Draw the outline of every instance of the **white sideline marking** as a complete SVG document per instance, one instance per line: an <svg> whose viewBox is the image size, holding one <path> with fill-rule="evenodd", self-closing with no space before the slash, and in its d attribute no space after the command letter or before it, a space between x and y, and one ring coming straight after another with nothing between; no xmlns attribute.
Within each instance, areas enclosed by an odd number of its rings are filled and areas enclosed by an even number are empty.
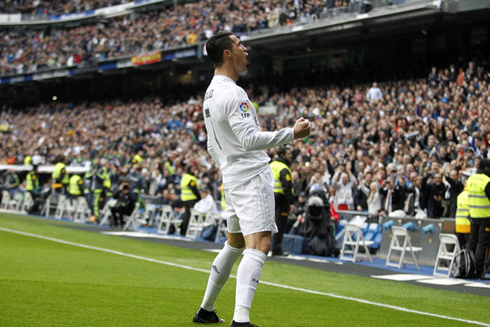
<svg viewBox="0 0 490 327"><path fill-rule="evenodd" d="M173 239L190 242L194 240L188 238L184 238L180 236L164 235L152 234L140 232L136 232L130 231L132 232L118 231L109 231L105 232L101 232L101 234L115 236L125 236L139 238L148 238L169 239Z"/></svg>
<svg viewBox="0 0 490 327"><path fill-rule="evenodd" d="M449 286L454 285L459 285L463 284L468 283L468 281L449 278L434 278L436 279L432 279L426 280L428 279L422 280L417 280L418 283L423 283L437 285Z"/></svg>
<svg viewBox="0 0 490 327"><path fill-rule="evenodd" d="M392 275L373 275L370 277L381 279L383 279L395 281L411 281L425 279L430 279L434 278L430 276L411 274L396 274Z"/></svg>
<svg viewBox="0 0 490 327"><path fill-rule="evenodd" d="M348 300L357 302L400 311L434 317L477 325L490 327L490 324L477 321L463 319L409 309L397 306L374 302L367 300L333 294L331 293L320 292L306 289L279 284L263 281L261 281L261 284L272 286L285 289L293 290L306 293L331 297L344 300ZM108 249L96 247L79 243L76 243L59 239L43 236L20 231L3 228L0 227L0 231L8 232L12 233L36 238L79 247L99 251L137 259L166 265L194 271L204 272L209 274L209 270L201 269L154 259ZM231 275L232 278L236 278L236 276Z"/></svg>

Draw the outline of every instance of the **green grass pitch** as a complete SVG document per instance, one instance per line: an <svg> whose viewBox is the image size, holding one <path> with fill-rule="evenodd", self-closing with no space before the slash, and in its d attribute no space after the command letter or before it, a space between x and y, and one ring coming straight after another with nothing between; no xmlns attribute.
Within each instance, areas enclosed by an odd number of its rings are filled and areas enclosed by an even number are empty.
<svg viewBox="0 0 490 327"><path fill-rule="evenodd" d="M0 213L0 253L0 326L194 326L191 319L201 302L208 274L200 270L208 271L215 254L138 240L111 236L64 227L70 223L11 214ZM437 326L490 325L490 297L439 290L403 283L332 273L269 261L265 266L251 312L252 322L262 327L289 326ZM228 326L233 314L235 279L230 277L215 305L219 315L228 322L222 326ZM346 299L347 297L459 319L480 322L476 324L404 311ZM5 229L17 231L118 252L119 254L71 245L5 231ZM156 260L152 262L120 254L127 254ZM292 289L271 285L266 282L298 288ZM312 294L298 289L312 290L323 294ZM179 266L193 267L198 270L185 269ZM171 267L161 262L176 264ZM328 294L332 294L346 298L333 297ZM236 264L232 273L236 274Z"/></svg>

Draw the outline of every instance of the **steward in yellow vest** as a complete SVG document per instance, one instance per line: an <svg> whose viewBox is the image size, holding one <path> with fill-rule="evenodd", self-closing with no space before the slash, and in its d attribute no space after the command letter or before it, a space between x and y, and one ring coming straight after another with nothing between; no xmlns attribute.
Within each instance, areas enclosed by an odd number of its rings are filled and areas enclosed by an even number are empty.
<svg viewBox="0 0 490 327"><path fill-rule="evenodd" d="M69 182L69 176L66 171L66 166L63 162L60 162L56 163L53 171L51 176L52 180L52 188L53 192L58 193L64 194Z"/></svg>
<svg viewBox="0 0 490 327"><path fill-rule="evenodd" d="M281 147L277 152L278 157L273 161L270 164L274 181L275 213L275 221L278 229L278 233L273 234L272 241L272 255L284 255L282 248L282 244L283 236L287 226L288 217L290 213L294 213L294 191L292 185L292 174L289 167L292 157L291 150L287 147Z"/></svg>
<svg viewBox="0 0 490 327"><path fill-rule="evenodd" d="M458 195L457 200L457 207L455 215L455 231L459 241L461 248L464 248L468 242L470 236L471 226L469 210L468 203L468 193L466 185L468 178L472 176L476 171L472 169L467 169L462 172L461 180L464 186L464 190Z"/></svg>
<svg viewBox="0 0 490 327"><path fill-rule="evenodd" d="M38 166L33 166L33 169L27 174L26 179L26 189L31 195L33 199L37 197L39 192L40 184L38 172Z"/></svg>
<svg viewBox="0 0 490 327"><path fill-rule="evenodd" d="M69 195L71 198L75 198L79 196L83 196L84 192L84 184L83 180L80 175L74 174L74 175L70 177L68 186L67 190Z"/></svg>
<svg viewBox="0 0 490 327"><path fill-rule="evenodd" d="M468 197L468 193L466 189L457 197L457 208L455 218L455 230L461 247L463 247L468 241L471 229L471 223L469 219Z"/></svg>
<svg viewBox="0 0 490 327"><path fill-rule="evenodd" d="M477 278L485 277L485 265L487 253L490 246L490 159L482 159L480 163L476 174L469 178L466 185L468 192L468 203L471 225L470 239L467 245L467 249L475 253L476 269Z"/></svg>
<svg viewBox="0 0 490 327"><path fill-rule="evenodd" d="M198 185L197 178L191 173L194 167L189 165L186 169L187 172L182 177L180 185L181 189L181 200L185 206L185 210L183 216L183 220L180 232L182 236L185 236L188 226L191 214L190 210L201 198Z"/></svg>

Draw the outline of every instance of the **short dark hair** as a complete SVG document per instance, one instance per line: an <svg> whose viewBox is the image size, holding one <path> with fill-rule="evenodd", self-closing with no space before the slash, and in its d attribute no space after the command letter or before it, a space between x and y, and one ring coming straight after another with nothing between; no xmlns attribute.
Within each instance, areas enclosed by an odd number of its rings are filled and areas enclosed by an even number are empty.
<svg viewBox="0 0 490 327"><path fill-rule="evenodd" d="M283 157L287 152L287 151L291 149L287 146L283 146L278 149L277 153L279 157Z"/></svg>
<svg viewBox="0 0 490 327"><path fill-rule="evenodd" d="M206 45L206 49L209 58L213 64L215 68L220 67L223 63L223 50L232 50L232 39L228 36L236 35L230 31L223 31L217 33L207 40Z"/></svg>
<svg viewBox="0 0 490 327"><path fill-rule="evenodd" d="M479 164L479 167L477 167L481 170L485 170L486 167L490 167L490 159L482 159Z"/></svg>

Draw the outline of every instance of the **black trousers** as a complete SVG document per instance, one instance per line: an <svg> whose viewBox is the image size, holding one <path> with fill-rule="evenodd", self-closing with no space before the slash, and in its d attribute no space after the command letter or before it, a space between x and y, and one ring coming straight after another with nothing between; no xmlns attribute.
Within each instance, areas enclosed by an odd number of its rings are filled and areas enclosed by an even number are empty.
<svg viewBox="0 0 490 327"><path fill-rule="evenodd" d="M467 245L469 241L470 235L470 233L456 233L456 235L458 239L460 246L461 249L466 248Z"/></svg>
<svg viewBox="0 0 490 327"><path fill-rule="evenodd" d="M134 204L131 204L127 205L117 205L111 208L111 211L113 219L113 223L116 227L118 224L122 227L124 224L124 220L123 215L131 215L131 214L134 209Z"/></svg>
<svg viewBox="0 0 490 327"><path fill-rule="evenodd" d="M471 225L471 229L470 238L467 245L467 249L471 251L475 254L476 266L476 273L480 274L485 272L485 267L486 259L488 255L488 250L490 246L490 223L476 224L472 222Z"/></svg>
<svg viewBox="0 0 490 327"><path fill-rule="evenodd" d="M197 202L196 200L191 200L193 201L187 201L183 202L184 204L185 210L182 217L183 222L182 223L180 231L181 236L185 236L189 223L191 214L191 210Z"/></svg>
<svg viewBox="0 0 490 327"><path fill-rule="evenodd" d="M288 217L290 209L290 205L285 195L275 193L275 221L278 229L277 233L273 234L272 239L272 253L276 255L283 252L282 248L282 244L283 238L287 225Z"/></svg>

